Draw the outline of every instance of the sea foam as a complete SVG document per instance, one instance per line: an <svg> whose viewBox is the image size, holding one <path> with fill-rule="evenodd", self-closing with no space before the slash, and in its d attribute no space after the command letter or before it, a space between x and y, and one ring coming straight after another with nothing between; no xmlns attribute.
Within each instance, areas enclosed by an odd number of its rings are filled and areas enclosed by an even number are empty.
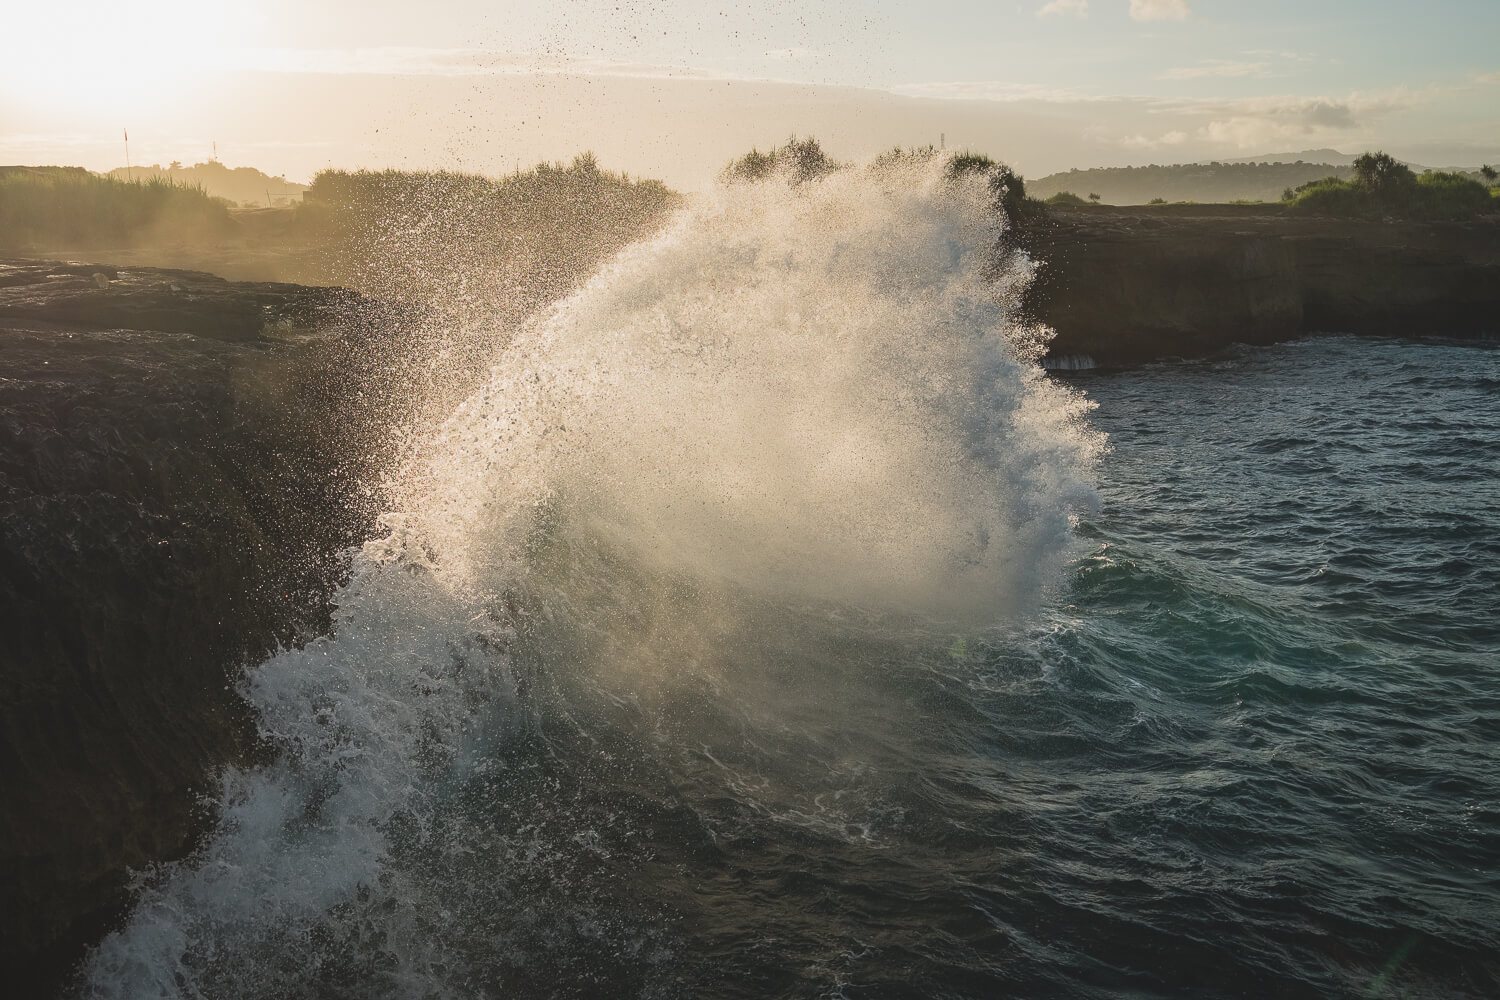
<svg viewBox="0 0 1500 1000"><path fill-rule="evenodd" d="M1069 558L1071 518L1093 502L1091 482L1103 440L1087 427L1085 401L1040 368L1047 332L1017 318L1032 263L1003 247L1006 222L983 175L951 176L936 159L837 172L817 182L731 183L689 205L661 236L625 250L584 287L509 337L482 386L440 426L413 429L421 443L396 479L383 535L356 552L331 635L249 669L241 686L273 759L223 776L216 827L193 857L142 875L135 911L89 958L85 994L97 997L306 995L349 975L384 996L461 996L482 957L460 950L433 858L487 849L481 826L458 838L446 818L456 789L497 763L489 736L511 724L525 680L515 654L527 614L583 605L590 587L613 586L617 603L672 602L682 583L695 597L673 602L663 632L630 643L634 666L670 676L674 649L711 647L741 602L858 609L863 617L939 622L943 630L976 630L1033 608ZM540 553L561 539L575 552L608 553L549 569ZM564 669L543 659L527 669Z"/></svg>

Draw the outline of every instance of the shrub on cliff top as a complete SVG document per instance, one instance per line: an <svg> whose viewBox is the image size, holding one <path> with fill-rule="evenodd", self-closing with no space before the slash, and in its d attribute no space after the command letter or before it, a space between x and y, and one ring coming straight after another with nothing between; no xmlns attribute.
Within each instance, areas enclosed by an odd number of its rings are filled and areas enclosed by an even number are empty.
<svg viewBox="0 0 1500 1000"><path fill-rule="evenodd" d="M1040 203L1027 199L1024 178L1007 165L995 161L987 155L968 151L961 151L950 158L945 169L946 175L951 178L974 174L988 177L988 187L998 203L1012 220L1019 221L1040 211Z"/></svg>
<svg viewBox="0 0 1500 1000"><path fill-rule="evenodd" d="M601 168L592 155L584 152L569 164L548 163L499 177L444 171L326 170L316 174L293 223L299 237L323 244L338 281L381 297L461 302L450 290L462 286L474 293L504 299L503 309L524 310L566 293L603 259L653 229L678 199L661 181L635 179Z"/></svg>
<svg viewBox="0 0 1500 1000"><path fill-rule="evenodd" d="M1432 171L1417 177L1416 199L1422 215L1427 218L1446 219L1463 219L1494 210L1493 201L1485 185L1459 173L1439 171Z"/></svg>
<svg viewBox="0 0 1500 1000"><path fill-rule="evenodd" d="M1332 177L1302 185L1282 196L1291 210L1299 214L1325 215L1350 218L1370 218L1391 217L1438 220L1459 220L1493 211L1494 202L1484 184L1460 173L1431 170L1419 176L1385 153L1366 153L1355 160L1353 179L1345 181Z"/></svg>
<svg viewBox="0 0 1500 1000"><path fill-rule="evenodd" d="M158 240L193 241L221 236L233 227L225 203L199 188L159 178L138 182L103 177L79 168L51 167L14 167L0 169L0 245L46 244L55 247L133 245Z"/></svg>
<svg viewBox="0 0 1500 1000"><path fill-rule="evenodd" d="M723 178L732 181L758 181L776 174L784 174L793 185L820 179L838 169L840 165L825 154L816 138L799 139L794 136L784 145L772 148L769 152L763 153L756 149L730 162L723 171Z"/></svg>

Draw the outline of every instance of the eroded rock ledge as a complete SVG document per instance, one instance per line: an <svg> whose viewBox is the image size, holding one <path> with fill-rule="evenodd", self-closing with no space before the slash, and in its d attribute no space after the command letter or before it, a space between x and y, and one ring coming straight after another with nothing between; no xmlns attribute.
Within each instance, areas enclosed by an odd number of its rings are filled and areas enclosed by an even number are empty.
<svg viewBox="0 0 1500 1000"><path fill-rule="evenodd" d="M359 373L360 346L388 319L379 308L339 290L235 283L188 272L0 261L0 705L0 976L15 996L45 996L121 909L128 870L185 854L203 820L196 803L221 765L253 753L254 730L231 687L238 666L327 625L329 591L340 575L339 554L369 527L361 501L362 456L349 405Z"/></svg>
<svg viewBox="0 0 1500 1000"><path fill-rule="evenodd" d="M1058 209L1023 234L1042 267L1025 300L1030 313L1057 329L1053 357L1084 356L1100 364L1122 364L1172 356L1208 355L1235 343L1266 344L1317 333L1459 337L1500 335L1500 219L1455 223L1366 222L1288 217L1261 205Z"/></svg>

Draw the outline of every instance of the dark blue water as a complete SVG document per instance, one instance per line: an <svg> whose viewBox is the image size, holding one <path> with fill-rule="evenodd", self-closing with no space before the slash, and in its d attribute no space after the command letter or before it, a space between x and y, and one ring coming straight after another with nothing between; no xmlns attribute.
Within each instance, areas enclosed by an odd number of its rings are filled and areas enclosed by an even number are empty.
<svg viewBox="0 0 1500 1000"><path fill-rule="evenodd" d="M740 603L721 616L716 593L649 581L592 548L539 550L537 576L570 581L547 596L514 595L516 699L479 735L462 777L421 790L423 810L392 820L378 873L351 898L309 901L310 920L240 943L234 917L217 917L172 977L207 996L926 997L1487 997L1500 992L1500 351L1491 346L1325 338L1198 362L1065 376L1098 404L1092 421L1111 436L1099 512L1080 524L1077 562L1038 619L963 638L906 630L852 611ZM297 877L314 888L326 873L311 867ZM254 862L227 851L218 866Z"/></svg>
<svg viewBox="0 0 1500 1000"><path fill-rule="evenodd" d="M1323 338L1206 362L1079 377L1115 447L1102 482L1106 507L1083 531L1098 547L1082 564L1031 685L1025 663L1000 657L996 671L1016 670L1016 685L993 705L997 752L987 759L1015 790L1018 776L1041 806L1025 809L1032 906L1016 906L999 886L977 893L1001 927L1033 937L1023 992L1049 982L1062 991L1201 991L1219 994L1496 995L1500 965L1500 477L1500 353L1491 348Z"/></svg>

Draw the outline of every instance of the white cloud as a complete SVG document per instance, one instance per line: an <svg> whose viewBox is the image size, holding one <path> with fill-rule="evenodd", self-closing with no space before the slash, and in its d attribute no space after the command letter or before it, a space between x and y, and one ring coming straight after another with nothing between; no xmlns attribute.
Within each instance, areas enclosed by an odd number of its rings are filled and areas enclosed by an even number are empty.
<svg viewBox="0 0 1500 1000"><path fill-rule="evenodd" d="M1178 21L1186 19L1191 13L1187 0L1130 0L1130 17L1139 21Z"/></svg>
<svg viewBox="0 0 1500 1000"><path fill-rule="evenodd" d="M1050 0L1037 11L1037 17L1065 15L1075 17L1086 17L1088 12L1088 0Z"/></svg>
<svg viewBox="0 0 1500 1000"><path fill-rule="evenodd" d="M1266 75L1268 67L1265 62L1241 62L1230 60L1213 59L1202 61L1194 66L1172 68L1161 74L1158 79L1171 80L1181 80L1207 78L1234 78Z"/></svg>
<svg viewBox="0 0 1500 1000"><path fill-rule="evenodd" d="M1152 112L1210 119L1186 135L1180 127L1155 137L1137 134L1116 138L1117 145L1134 150L1180 145L1190 140L1212 146L1249 150L1289 141L1329 141L1361 131L1378 118L1413 106L1413 96L1403 90L1373 95L1356 93L1343 98L1315 97L1309 98L1277 97L1230 100L1195 100L1159 103Z"/></svg>
<svg viewBox="0 0 1500 1000"><path fill-rule="evenodd" d="M1175 146L1187 143L1190 137L1187 133L1180 130L1174 130L1155 138L1137 134L1119 139L1118 143L1123 147L1131 149L1153 149L1165 146Z"/></svg>

